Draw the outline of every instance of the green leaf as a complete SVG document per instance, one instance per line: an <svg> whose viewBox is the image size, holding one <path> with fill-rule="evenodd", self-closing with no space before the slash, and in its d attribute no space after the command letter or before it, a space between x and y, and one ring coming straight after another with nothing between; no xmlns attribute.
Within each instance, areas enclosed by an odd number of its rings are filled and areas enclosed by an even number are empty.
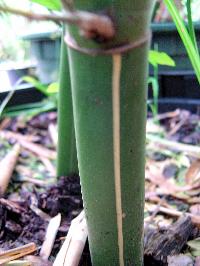
<svg viewBox="0 0 200 266"><path fill-rule="evenodd" d="M61 4L60 0L29 0L32 2L37 3L51 10L55 10L57 11L61 10Z"/></svg>
<svg viewBox="0 0 200 266"><path fill-rule="evenodd" d="M191 0L187 0L186 4L187 10L188 26L188 30L190 37L197 52L198 54L198 47L197 43L196 38L194 27L194 25L192 19L191 3Z"/></svg>
<svg viewBox="0 0 200 266"><path fill-rule="evenodd" d="M149 58L148 58L150 63L154 66L161 65L170 66L174 67L175 65L175 63L173 59L168 55L166 53L153 50L150 50L149 53Z"/></svg>
<svg viewBox="0 0 200 266"><path fill-rule="evenodd" d="M197 238L193 240L187 242L187 244L191 249L191 251L192 255L196 257L196 256L200 256L200 238Z"/></svg>
<svg viewBox="0 0 200 266"><path fill-rule="evenodd" d="M30 76L24 76L22 79L28 83L32 84L34 87L47 96L48 96L48 93L46 92L47 90L47 86L42 84L41 82L34 78Z"/></svg>
<svg viewBox="0 0 200 266"><path fill-rule="evenodd" d="M53 110L57 108L57 105L55 101L49 101L49 97L46 101L46 99L40 102L34 103L30 103L28 104L15 106L6 108L3 113L2 116L3 117L15 117L20 115L20 116L24 115L25 116L29 119L31 117L43 112L45 112Z"/></svg>
<svg viewBox="0 0 200 266"><path fill-rule="evenodd" d="M50 84L47 88L46 93L49 95L57 93L59 90L59 84L56 82L54 82Z"/></svg>
<svg viewBox="0 0 200 266"><path fill-rule="evenodd" d="M187 244L190 248L198 250L200 250L200 237L199 237L195 239L187 242Z"/></svg>
<svg viewBox="0 0 200 266"><path fill-rule="evenodd" d="M199 256L200 256L200 238L197 238L193 240L187 242L187 245L190 247L192 255L196 257Z"/></svg>
<svg viewBox="0 0 200 266"><path fill-rule="evenodd" d="M199 83L200 83L200 58L198 53L186 28L183 20L180 15L178 10L173 0L164 0L164 2L176 26L178 32L181 38L189 57Z"/></svg>

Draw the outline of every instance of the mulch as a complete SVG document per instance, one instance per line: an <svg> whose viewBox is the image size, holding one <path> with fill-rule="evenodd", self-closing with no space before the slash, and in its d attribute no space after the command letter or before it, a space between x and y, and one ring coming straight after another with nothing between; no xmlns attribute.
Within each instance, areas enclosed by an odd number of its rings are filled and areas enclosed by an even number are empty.
<svg viewBox="0 0 200 266"><path fill-rule="evenodd" d="M200 159L188 153L165 147L156 143L147 142L147 152L145 212L144 257L144 265L168 265L175 266L194 265L198 266L200 251L198 240L200 236L200 188L199 184L200 180ZM33 242L40 248L43 243L48 223L46 217L53 217L60 212L62 219L50 258L53 262L68 231L71 220L77 216L83 208L79 177L75 175L59 178L56 183L51 174L35 155L24 148L21 153L19 163L22 167L14 173L10 186L6 195L0 199L0 250L7 250L25 244ZM147 133L161 137L177 143L181 143L198 146L200 142L200 134L199 115L185 110L176 110L176 111L160 115L155 122L150 116L148 120ZM35 143L45 146L50 150L56 150L48 133L48 127L50 123L56 124L56 112L51 112L39 115L27 121L19 117L0 121L1 132L6 130L25 135L35 136ZM16 140L12 138L8 140L2 139L0 156L3 157ZM91 265L90 261L87 242L81 265ZM29 169L30 180L24 178L24 169ZM51 164L55 167L55 160L50 160ZM186 190L179 189L186 188Z"/></svg>

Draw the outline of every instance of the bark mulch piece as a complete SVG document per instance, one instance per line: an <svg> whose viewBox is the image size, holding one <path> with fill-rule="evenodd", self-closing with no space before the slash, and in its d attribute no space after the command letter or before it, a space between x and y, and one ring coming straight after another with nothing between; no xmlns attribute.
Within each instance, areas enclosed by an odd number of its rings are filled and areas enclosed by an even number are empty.
<svg viewBox="0 0 200 266"><path fill-rule="evenodd" d="M180 254L183 249L189 238L193 235L195 228L189 216L184 216L180 218L179 217L178 221L171 225L165 229L159 229L159 228L152 230L147 230L145 237L144 260L145 265L157 265L161 266L168 265L167 261L167 257L170 256Z"/></svg>

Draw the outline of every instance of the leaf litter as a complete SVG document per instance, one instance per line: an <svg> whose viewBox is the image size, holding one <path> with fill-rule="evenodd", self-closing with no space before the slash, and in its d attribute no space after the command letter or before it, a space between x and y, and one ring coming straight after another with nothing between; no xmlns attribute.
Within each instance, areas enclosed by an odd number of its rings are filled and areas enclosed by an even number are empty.
<svg viewBox="0 0 200 266"><path fill-rule="evenodd" d="M61 177L56 182L55 169L55 159L57 138L56 133L56 127L57 115L55 111L38 115L28 120L21 117L11 118L4 118L0 123L0 155L1 161L12 149L13 145L20 144L20 153L6 193L0 199L0 260L2 250L8 250L32 243L36 245L37 249L33 256L26 257L24 262L30 257L33 265L52 265L60 248L66 237L71 222L83 209L79 180L78 176ZM196 265L200 265L200 145L200 115L177 109L173 112L159 114L155 120L149 116L147 123L147 134L146 157L144 226L145 230L144 244L145 250L144 259L145 265ZM42 254L48 258L45 263L39 256L42 245L45 246L46 233L50 223L57 215L61 215L61 220L57 226L51 249L47 251L49 256ZM88 245L87 243L80 265L90 265L88 254Z"/></svg>

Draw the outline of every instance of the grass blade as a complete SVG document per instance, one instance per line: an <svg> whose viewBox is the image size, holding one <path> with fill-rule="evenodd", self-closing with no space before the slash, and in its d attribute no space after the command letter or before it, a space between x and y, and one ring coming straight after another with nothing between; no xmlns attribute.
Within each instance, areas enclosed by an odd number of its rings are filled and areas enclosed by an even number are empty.
<svg viewBox="0 0 200 266"><path fill-rule="evenodd" d="M192 19L191 4L191 0L187 0L186 4L187 10L188 25L188 29L189 31L190 37L197 52L198 54L198 48L196 39L194 27Z"/></svg>
<svg viewBox="0 0 200 266"><path fill-rule="evenodd" d="M181 17L180 16L179 12L175 5L173 0L164 0L164 2L168 10L171 15L176 26L183 43L186 49L192 65L196 74L199 84L200 84L200 59L199 54L198 54L187 30Z"/></svg>
<svg viewBox="0 0 200 266"><path fill-rule="evenodd" d="M1 117L4 110L8 103L12 97L14 93L17 88L17 86L24 80L20 78L20 79L17 80L13 87L8 93L4 100L3 101L0 106L0 117Z"/></svg>

